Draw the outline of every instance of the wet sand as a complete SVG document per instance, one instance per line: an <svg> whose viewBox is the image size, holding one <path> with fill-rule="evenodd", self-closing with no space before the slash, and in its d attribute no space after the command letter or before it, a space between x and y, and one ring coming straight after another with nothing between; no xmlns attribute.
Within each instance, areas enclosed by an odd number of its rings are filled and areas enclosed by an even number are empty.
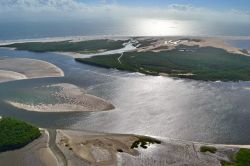
<svg viewBox="0 0 250 166"><path fill-rule="evenodd" d="M115 108L110 102L106 101L103 99L93 95L87 94L85 90L74 85L66 83L62 83L60 84L54 84L43 87L42 93L45 94L46 92L49 98L50 96L54 100L59 101L58 102L51 104L45 103L47 102L42 101L38 103L22 103L17 101L11 100L4 101L7 103L13 106L18 108L23 109L30 111L43 112L85 112L106 111L111 110ZM38 98L39 100L40 93L36 93L35 89L33 92L36 95L32 98ZM51 88L55 88L59 89L58 91L54 92L53 93Z"/></svg>
<svg viewBox="0 0 250 166"><path fill-rule="evenodd" d="M117 156L118 150L122 150L123 152L128 154L132 156L138 156L138 151L130 148L133 142L138 139L137 137L132 135L106 134L102 134L87 132L74 131L66 130L57 130L57 137L56 142L58 146L62 151L65 155L68 161L69 165L76 165L76 161L86 165L92 164L97 165L116 165L118 161ZM74 157L74 160L70 159Z"/></svg>
<svg viewBox="0 0 250 166"><path fill-rule="evenodd" d="M142 165L146 166L157 165L185 165L220 166L220 160L231 162L231 156L238 152L240 146L215 145L213 144L198 143L172 139L160 138L162 142L161 144L152 144L146 149L141 148L132 149L130 148L133 142L137 140L139 136L133 135L109 134L79 131L61 130L57 130L57 136L56 143L67 159L69 165L98 165L102 166L111 165ZM206 153L200 152L200 147L206 145L216 147L218 151L214 154L207 152Z"/></svg>
<svg viewBox="0 0 250 166"><path fill-rule="evenodd" d="M1 70L0 71L0 83L2 82L6 82L10 81L17 80L27 79L27 77L23 74L11 71Z"/></svg>
<svg viewBox="0 0 250 166"><path fill-rule="evenodd" d="M27 79L37 78L50 77L60 77L64 76L64 72L61 69L54 65L50 63L44 61L32 59L24 58L2 58L4 59L0 59L0 82L5 82L14 80Z"/></svg>
<svg viewBox="0 0 250 166"><path fill-rule="evenodd" d="M155 165L185 165L220 166L220 160L231 162L232 160L231 156L238 152L240 148L246 148L250 146L230 145L220 145L200 143L166 138L156 138L161 141L161 144L150 144L147 149L139 147L140 148L131 149L131 145L142 136L123 134L115 134L99 133L87 131L57 130L49 129L48 133L46 129L42 135L43 136L21 149L2 153L0 153L0 160L1 164L13 166L18 165L33 166L34 164L40 166L62 166L67 165L71 166L90 165L102 166L129 165L133 166L138 165L148 166ZM216 147L216 153L200 152L200 147L205 145Z"/></svg>

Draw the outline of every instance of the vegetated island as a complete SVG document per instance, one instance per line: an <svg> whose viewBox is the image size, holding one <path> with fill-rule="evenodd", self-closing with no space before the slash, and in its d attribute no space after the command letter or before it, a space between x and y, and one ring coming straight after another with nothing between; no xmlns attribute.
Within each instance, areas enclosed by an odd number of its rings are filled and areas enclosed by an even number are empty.
<svg viewBox="0 0 250 166"><path fill-rule="evenodd" d="M120 70L124 70L134 72L138 72L151 75L165 75L173 77L186 78L197 80L212 81L250 81L250 57L243 55L229 52L225 50L220 48L179 45L173 49L169 50L155 51L150 50L145 52L126 52L122 55L118 54L102 56L96 56L88 58L76 58L76 61L83 63L97 66L107 68L115 68Z"/></svg>
<svg viewBox="0 0 250 166"><path fill-rule="evenodd" d="M33 141L41 136L41 134L38 128L32 125L22 121L11 118L1 118L0 121L0 152L21 148Z"/></svg>
<svg viewBox="0 0 250 166"><path fill-rule="evenodd" d="M25 50L35 52L75 52L83 54L92 53L96 53L102 51L106 51L110 50L119 49L123 47L124 40L115 40L103 39L99 39L97 40L76 41L67 40L69 41L63 41L43 42L35 42L17 43L5 45L0 46L1 47L5 47L14 48L17 50Z"/></svg>

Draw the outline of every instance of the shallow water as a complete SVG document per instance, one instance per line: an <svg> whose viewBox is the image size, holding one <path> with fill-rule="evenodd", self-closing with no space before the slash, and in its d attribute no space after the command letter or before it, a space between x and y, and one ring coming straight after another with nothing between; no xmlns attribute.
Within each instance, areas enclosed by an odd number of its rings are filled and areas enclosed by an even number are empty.
<svg viewBox="0 0 250 166"><path fill-rule="evenodd" d="M250 50L250 40L231 40L227 41L227 42L235 47L242 49Z"/></svg>
<svg viewBox="0 0 250 166"><path fill-rule="evenodd" d="M243 144L250 144L250 134L249 130L250 124L250 82L231 83L213 82L204 82L163 77L145 76L140 74L123 72L99 68L75 62L72 58L60 55L49 53L32 53L24 51L13 51L5 49L0 49L0 57L19 57L34 58L48 61L58 66L64 70L65 74L65 78L47 78L9 82L0 84L0 116L11 116L26 120L42 127L55 128L65 128L85 130L91 130L107 132L130 133L152 135L162 137L168 137L205 142L218 143ZM15 108L2 102L10 97L19 98L23 98L27 97L31 94L32 88L44 86L53 83L71 83L79 86L85 89L91 94L96 95L112 102L116 107L116 109L108 112L80 113L43 113L29 112Z"/></svg>

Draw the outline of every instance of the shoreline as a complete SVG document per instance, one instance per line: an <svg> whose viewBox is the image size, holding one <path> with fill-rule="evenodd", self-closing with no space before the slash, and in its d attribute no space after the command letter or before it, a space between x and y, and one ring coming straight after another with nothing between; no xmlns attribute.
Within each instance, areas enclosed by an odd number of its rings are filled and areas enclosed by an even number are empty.
<svg viewBox="0 0 250 166"><path fill-rule="evenodd" d="M119 51L116 53L127 52L131 51L144 52L149 51L158 52L175 49L178 45L192 46L207 47L211 47L223 49L230 53L241 54L241 55L250 56L250 49L248 53L244 53L243 49L233 46L232 44L227 41L240 40L250 40L250 36L213 36L215 37L209 36L153 36L68 36L70 37L41 38L28 40L14 40L9 42L7 41L4 42L0 41L0 46L17 43L38 42L55 42L71 40L71 42L77 42L91 40L100 40L104 39L117 40L127 40L135 37L138 41L142 40L151 39L157 40L150 44L150 46L140 47L131 49L126 49L127 46L117 50L106 51L98 53L81 54L81 53L69 51L70 52L50 52L55 54L67 56L75 58L88 58L94 56L106 55L111 54L115 54L112 52ZM185 39L197 39L201 41L188 40ZM17 48L6 48L12 50L14 50ZM3 47L1 48L5 48L7 47Z"/></svg>
<svg viewBox="0 0 250 166"><path fill-rule="evenodd" d="M62 77L64 76L64 72L60 68L53 64L45 61L35 59L25 58L2 58L4 59L0 59L0 82L5 82L18 80L27 79L41 78L52 77Z"/></svg>
<svg viewBox="0 0 250 166"><path fill-rule="evenodd" d="M53 165L57 166L62 165L97 165L101 166L108 165L114 165L124 163L132 165L136 163L146 163L150 165L157 163L164 163L168 161L172 161L176 164L188 164L210 166L210 165L219 166L222 161L232 162L231 156L237 153L242 148L250 149L250 145L238 145L216 144L189 141L167 138L162 138L150 136L146 136L131 134L102 133L91 131L66 130L60 129L40 129L43 133L41 137L35 140L21 149L0 153L0 159L1 163L9 163L10 160L14 155L17 159L22 158L21 164L29 165L31 166L33 162L47 166ZM132 143L140 138L144 138L160 140L161 144L148 144L146 149L139 147L131 150ZM213 147L217 148L215 153L201 152L200 148L204 146ZM11 161L12 165L17 161Z"/></svg>
<svg viewBox="0 0 250 166"><path fill-rule="evenodd" d="M28 165L32 166L34 163L38 163L41 165L47 166L56 165L54 166L59 165L55 155L54 154L50 149L48 143L50 138L48 133L46 129L41 129L42 135L42 136L33 141L24 147L19 149L14 150L0 153L0 158L1 164L6 165ZM12 159L15 158L15 160Z"/></svg>
<svg viewBox="0 0 250 166"><path fill-rule="evenodd" d="M170 159L176 162L176 164L180 162L188 164L210 166L210 165L219 166L222 161L232 162L231 155L237 153L242 148L250 149L249 145L237 145L215 144L172 139L168 138L159 138L151 136L145 136L133 134L121 134L103 133L73 130L60 130L56 130L56 145L64 155L68 163L74 165L78 163L89 165L95 164L100 166L109 164L114 165L124 163L132 165L135 163L148 163L152 165L151 160L159 160L159 163ZM160 140L161 144L149 144L146 149L139 147L140 148L131 149L132 143L140 138L145 138ZM215 154L201 152L200 148L204 146L213 147L217 149ZM186 154L188 158L185 157Z"/></svg>
<svg viewBox="0 0 250 166"><path fill-rule="evenodd" d="M237 36L213 35L199 35L195 36L191 35L183 35L177 36L179 35L173 36L156 36L130 35L87 35L78 35L76 36L70 36L46 37L36 38L12 39L0 40L0 45L4 45L16 43L35 42L45 42L62 41L69 40L80 41L96 39L117 39L126 38L124 39L131 38L151 38L149 37L156 38L167 38L165 37L173 38L171 37L178 38L186 37L189 38L196 38L194 37L201 38L218 38L230 40L241 40L239 39L246 40L250 40L250 36Z"/></svg>

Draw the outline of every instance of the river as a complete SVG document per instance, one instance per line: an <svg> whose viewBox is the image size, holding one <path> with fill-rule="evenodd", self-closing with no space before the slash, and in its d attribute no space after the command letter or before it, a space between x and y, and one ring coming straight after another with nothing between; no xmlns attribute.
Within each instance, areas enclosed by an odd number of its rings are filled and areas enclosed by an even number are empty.
<svg viewBox="0 0 250 166"><path fill-rule="evenodd" d="M141 134L162 137L168 137L187 140L215 143L240 144L250 144L250 82L241 82L237 83L229 82L225 83L221 82L210 82L196 81L184 79L171 78L160 76L147 76L137 73L122 72L112 69L104 69L83 64L76 62L73 58L52 53L33 53L25 51L17 51L5 49L0 49L0 57L23 57L44 60L52 63L60 67L65 73L65 77L61 78L47 78L15 81L0 84L0 116L13 116L33 123L41 127L52 128L90 130L104 132ZM71 83L79 86L85 89L91 94L101 97L111 102L115 105L116 109L107 112L79 113L43 113L29 112L24 110L18 109L4 103L3 101L13 96L23 98L32 92L32 88L47 85L53 83Z"/></svg>

